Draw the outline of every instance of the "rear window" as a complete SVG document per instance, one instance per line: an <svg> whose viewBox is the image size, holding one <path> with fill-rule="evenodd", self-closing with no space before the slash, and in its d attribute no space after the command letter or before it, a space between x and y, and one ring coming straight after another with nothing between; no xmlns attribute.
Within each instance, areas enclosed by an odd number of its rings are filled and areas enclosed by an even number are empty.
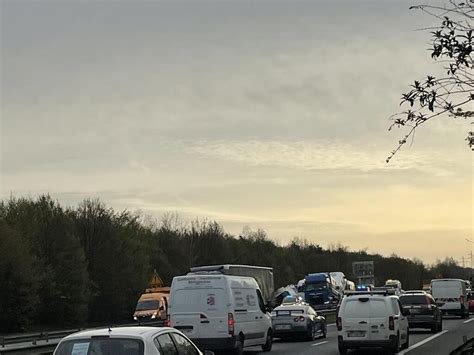
<svg viewBox="0 0 474 355"><path fill-rule="evenodd" d="M144 355L144 346L142 341L137 339L114 338L100 337L101 338L81 339L66 341L60 344L55 353L55 355Z"/></svg>
<svg viewBox="0 0 474 355"><path fill-rule="evenodd" d="M423 305L427 304L427 297L423 295L409 295L403 296L403 295L399 297L399 298L402 305Z"/></svg>
<svg viewBox="0 0 474 355"><path fill-rule="evenodd" d="M227 298L223 289L217 288L205 288L201 289L181 289L174 292L172 297L173 307L175 312L196 312L203 311L212 313L218 311L219 309L226 308L227 303Z"/></svg>
<svg viewBox="0 0 474 355"><path fill-rule="evenodd" d="M393 311L387 307L386 302L382 299L378 299L367 297L362 297L360 298L348 299L344 306L343 313L343 317L350 318L357 318L380 317L384 317Z"/></svg>

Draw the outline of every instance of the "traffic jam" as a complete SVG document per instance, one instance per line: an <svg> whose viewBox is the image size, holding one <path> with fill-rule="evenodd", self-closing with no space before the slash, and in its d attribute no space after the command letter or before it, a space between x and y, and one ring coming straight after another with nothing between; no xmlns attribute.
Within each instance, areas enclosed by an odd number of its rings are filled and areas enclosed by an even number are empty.
<svg viewBox="0 0 474 355"><path fill-rule="evenodd" d="M322 340L326 338L328 331L328 318L334 316L337 333L337 352L342 355L357 349L380 349L395 354L409 348L411 329L425 329L434 335L443 331L443 319L447 316L454 316L465 320L474 309L474 302L469 281L458 279L433 279L427 289L413 290L403 290L399 280L387 280L383 286L375 286L366 282L373 280L368 278L356 284L346 279L342 272L325 272L309 274L295 284L274 290L273 269L268 267L226 264L222 265L194 267L185 275L174 277L170 287L165 287L156 272L144 294L140 297L133 317L137 326L98 329L79 332L63 338L55 350L55 355L77 355L100 354L121 355L196 354L243 354L245 350L259 348L261 352L271 352L275 338L279 343ZM163 322L156 326L146 326L146 322Z"/></svg>

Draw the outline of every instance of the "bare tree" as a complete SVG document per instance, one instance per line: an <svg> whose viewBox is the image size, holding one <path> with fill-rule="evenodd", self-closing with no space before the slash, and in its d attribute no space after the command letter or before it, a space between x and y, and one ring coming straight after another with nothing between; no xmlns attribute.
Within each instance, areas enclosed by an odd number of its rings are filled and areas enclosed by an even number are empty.
<svg viewBox="0 0 474 355"><path fill-rule="evenodd" d="M427 76L423 79L414 81L409 92L402 94L401 105L409 106L407 110L397 113L391 117L392 123L389 128L390 131L393 127L405 127L409 130L399 141L397 146L386 159L387 164L410 138L414 138L416 128L430 120L443 115L448 115L454 118L469 119L473 125L474 111L472 105L474 98L473 55L473 36L474 0L450 0L445 6L429 5L419 5L410 7L410 9L416 9L436 18L442 23L438 26L425 29L431 32L431 57L435 60L442 62L446 70L446 75L442 77ZM474 151L474 132L470 131L466 139L470 148Z"/></svg>

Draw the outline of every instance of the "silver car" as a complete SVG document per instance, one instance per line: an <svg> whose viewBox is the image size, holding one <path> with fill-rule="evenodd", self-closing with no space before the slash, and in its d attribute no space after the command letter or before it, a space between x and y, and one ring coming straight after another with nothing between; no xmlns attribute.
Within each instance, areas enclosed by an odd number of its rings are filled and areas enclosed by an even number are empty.
<svg viewBox="0 0 474 355"><path fill-rule="evenodd" d="M163 327L124 327L88 330L72 334L62 339L54 352L54 355L170 355L213 355L213 352L203 352L198 349L189 338L176 329Z"/></svg>
<svg viewBox="0 0 474 355"><path fill-rule="evenodd" d="M315 310L310 305L302 303L296 303L294 304L284 304L274 309L271 313L274 337L285 339L292 337L301 336L305 337L307 339L312 340L317 337L321 337L325 338L327 331L326 320L324 316L319 316Z"/></svg>

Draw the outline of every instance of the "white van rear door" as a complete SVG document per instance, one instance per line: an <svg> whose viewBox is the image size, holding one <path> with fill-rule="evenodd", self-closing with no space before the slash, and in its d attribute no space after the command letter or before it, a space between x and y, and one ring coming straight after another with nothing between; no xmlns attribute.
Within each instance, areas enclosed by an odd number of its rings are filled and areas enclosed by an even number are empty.
<svg viewBox="0 0 474 355"><path fill-rule="evenodd" d="M382 298L375 298L375 297L370 300L370 339L375 341L382 340L388 340L390 331L389 330L389 317L394 315L393 305L391 303L388 297Z"/></svg>
<svg viewBox="0 0 474 355"><path fill-rule="evenodd" d="M227 310L228 298L224 289L220 288L208 288L186 289L181 289L173 290L173 306L171 316L171 320L172 326L181 331L191 338L216 338L227 337L228 333L227 324Z"/></svg>
<svg viewBox="0 0 474 355"><path fill-rule="evenodd" d="M457 280L437 280L432 283L432 294L436 302L440 302L445 304L441 308L441 310L456 310L461 308L461 297L463 294L463 288L461 282Z"/></svg>
<svg viewBox="0 0 474 355"><path fill-rule="evenodd" d="M340 313L342 320L343 338L346 340L370 340L370 334L369 330L370 324L370 308L369 297L352 297L347 299L344 305L344 309Z"/></svg>

